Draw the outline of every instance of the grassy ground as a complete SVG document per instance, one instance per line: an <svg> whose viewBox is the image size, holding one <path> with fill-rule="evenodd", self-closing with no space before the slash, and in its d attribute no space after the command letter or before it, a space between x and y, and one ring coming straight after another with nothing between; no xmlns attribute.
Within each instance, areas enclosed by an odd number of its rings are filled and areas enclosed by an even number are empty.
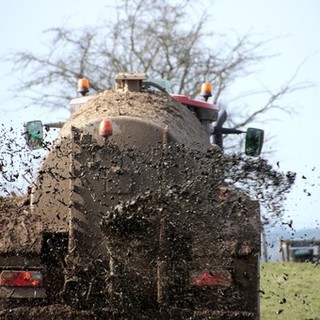
<svg viewBox="0 0 320 320"><path fill-rule="evenodd" d="M261 266L261 280L260 284L261 292L261 320L271 319L310 320L320 320L320 265L308 263L263 263Z"/></svg>

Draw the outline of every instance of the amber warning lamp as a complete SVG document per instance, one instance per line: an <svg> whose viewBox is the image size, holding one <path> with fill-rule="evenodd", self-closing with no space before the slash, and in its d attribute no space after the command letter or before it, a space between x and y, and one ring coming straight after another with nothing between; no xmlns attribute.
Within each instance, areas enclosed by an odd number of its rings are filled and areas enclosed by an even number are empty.
<svg viewBox="0 0 320 320"><path fill-rule="evenodd" d="M78 92L83 96L85 96L89 91L89 83L88 79L84 78L80 78L78 81L77 92Z"/></svg>
<svg viewBox="0 0 320 320"><path fill-rule="evenodd" d="M207 101L210 96L211 98L212 94L212 84L210 83L203 83L201 87L201 90L200 94L203 98L204 96L205 101Z"/></svg>
<svg viewBox="0 0 320 320"><path fill-rule="evenodd" d="M102 120L99 126L99 135L103 137L107 137L111 135L112 135L112 125L110 120L106 119L107 120Z"/></svg>

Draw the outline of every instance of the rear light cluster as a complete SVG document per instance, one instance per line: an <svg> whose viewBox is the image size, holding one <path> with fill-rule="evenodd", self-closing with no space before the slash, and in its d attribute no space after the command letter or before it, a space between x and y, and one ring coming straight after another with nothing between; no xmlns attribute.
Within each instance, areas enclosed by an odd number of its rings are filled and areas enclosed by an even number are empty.
<svg viewBox="0 0 320 320"><path fill-rule="evenodd" d="M194 275L193 280L193 285L200 286L217 286L228 287L232 286L232 278L231 273L227 270L223 270L212 272L206 270L204 271Z"/></svg>
<svg viewBox="0 0 320 320"><path fill-rule="evenodd" d="M41 272L39 271L2 271L2 272L0 276L0 286L15 287L42 287L43 285L43 276Z"/></svg>

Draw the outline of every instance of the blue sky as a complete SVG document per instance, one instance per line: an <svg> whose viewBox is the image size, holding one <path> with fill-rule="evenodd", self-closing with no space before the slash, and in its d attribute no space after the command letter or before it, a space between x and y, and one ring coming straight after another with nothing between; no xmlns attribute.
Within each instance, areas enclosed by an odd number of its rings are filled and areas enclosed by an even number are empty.
<svg viewBox="0 0 320 320"><path fill-rule="evenodd" d="M320 135L318 131L320 115L320 43L319 39L320 23L319 17L320 2L316 0L271 0L267 1L257 0L216 0L209 10L215 20L214 28L219 32L235 31L240 35L249 32L257 34L256 39L274 39L267 45L268 52L276 54L274 58L267 60L258 67L259 71L252 78L234 83L234 90L263 87L272 90L278 87L292 76L300 64L305 61L299 71L296 82L311 82L314 86L286 97L283 102L293 107L295 113L290 115L279 112L269 114L267 120L255 125L261 127L270 135L276 136L265 148L272 151L271 160L275 163L279 161L281 170L289 170L297 172L297 182L286 204L286 215L288 219L294 218L294 228L313 227L320 223ZM24 49L39 52L44 48L45 38L42 31L48 28L66 25L70 26L93 25L100 19L109 16L106 6L114 1L92 0L88 2L71 0L64 1L24 0L13 0L2 3L0 57L12 50L20 50ZM10 74L10 65L0 61L1 92L0 108L3 122L23 122L30 119L61 120L67 116L66 112L54 113L31 107L20 109L21 106L25 106L25 102L12 99L12 95L9 91L18 75ZM249 102L253 110L264 101L259 98L251 98ZM238 107L235 101L231 107Z"/></svg>

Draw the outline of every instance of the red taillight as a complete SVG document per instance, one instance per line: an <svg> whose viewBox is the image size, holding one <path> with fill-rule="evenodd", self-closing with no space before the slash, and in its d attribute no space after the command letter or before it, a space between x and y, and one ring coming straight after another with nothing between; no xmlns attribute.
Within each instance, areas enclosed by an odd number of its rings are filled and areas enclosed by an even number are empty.
<svg viewBox="0 0 320 320"><path fill-rule="evenodd" d="M232 277L230 272L226 270L222 270L220 271L211 272L209 271L204 271L198 274L194 277L193 278L193 284L199 286L219 286L230 287L232 284Z"/></svg>
<svg viewBox="0 0 320 320"><path fill-rule="evenodd" d="M21 287L42 287L43 285L43 276L41 272L37 271L2 271L2 272L0 276L0 286Z"/></svg>
<svg viewBox="0 0 320 320"><path fill-rule="evenodd" d="M105 137L112 135L112 125L110 120L102 120L99 127L99 135Z"/></svg>

